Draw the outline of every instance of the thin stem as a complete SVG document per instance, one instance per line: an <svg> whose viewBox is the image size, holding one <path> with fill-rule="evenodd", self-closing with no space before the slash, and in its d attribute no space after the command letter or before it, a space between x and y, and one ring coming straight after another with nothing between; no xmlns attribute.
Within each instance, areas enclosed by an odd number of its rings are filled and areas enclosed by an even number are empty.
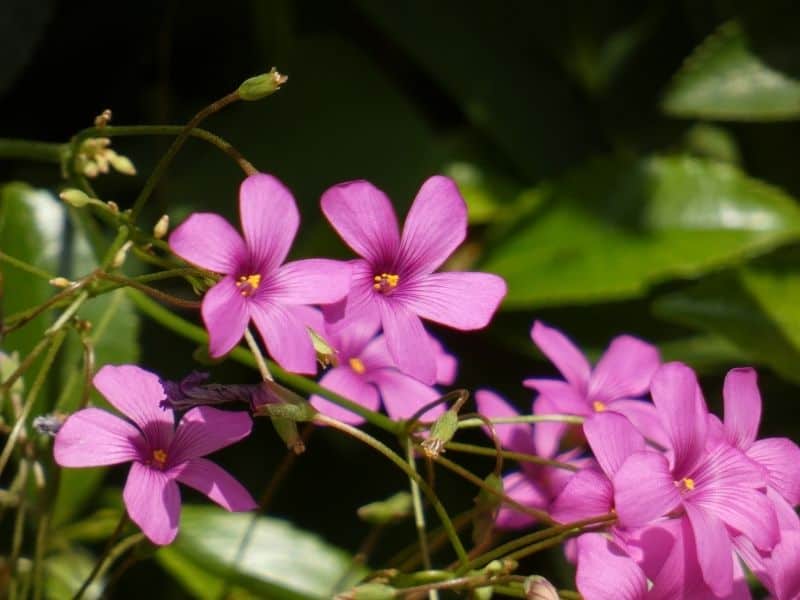
<svg viewBox="0 0 800 600"><path fill-rule="evenodd" d="M24 536L25 513L27 512L27 506L28 502L26 494L21 494L14 524L11 551L8 560L11 572L12 580L9 586L9 598L13 600L16 596L18 577L18 562ZM28 473L30 465L28 460L24 459L20 461L19 473L21 477L23 488L27 481Z"/></svg>
<svg viewBox="0 0 800 600"><path fill-rule="evenodd" d="M541 415L522 415L515 417L491 418L491 423L496 425L507 424L530 424L546 422L558 422L577 425L581 425L584 421L584 417L566 414L543 414ZM485 426L485 424L482 420L475 418L469 418L459 422L458 428L472 428Z"/></svg>
<svg viewBox="0 0 800 600"><path fill-rule="evenodd" d="M501 450L499 453L504 459L514 460L520 462L528 462L576 472L580 468L572 464L543 458L538 456L510 451ZM491 457L496 456L498 450L491 448L470 444L455 442L449 442L444 446L448 450L452 450L458 452L462 452Z"/></svg>
<svg viewBox="0 0 800 600"><path fill-rule="evenodd" d="M55 277L46 271L28 263L0 251L0 261L4 262L38 277L49 281Z"/></svg>
<svg viewBox="0 0 800 600"><path fill-rule="evenodd" d="M88 291L82 290L79 294L58 318L52 326L45 331L45 335L52 335L61 330L64 326L75 314L83 303L89 296Z"/></svg>
<svg viewBox="0 0 800 600"><path fill-rule="evenodd" d="M274 381L274 380L257 343L248 327L244 333L244 337L256 362L256 364L263 380L268 381Z"/></svg>
<svg viewBox="0 0 800 600"><path fill-rule="evenodd" d="M159 182L177 153L188 138L192 130L208 117L240 99L239 92L235 91L210 104L198 112L185 126L175 139L167 151L160 160L147 180L140 193L134 202L130 215L130 222L135 222L158 182Z"/></svg>
<svg viewBox="0 0 800 600"><path fill-rule="evenodd" d="M426 570L430 570L432 566L429 549L427 543L427 535L424 511L422 504L422 500L418 483L414 478L409 478L415 522L423 565ZM405 439L406 445L406 457L409 468L415 474L417 474L416 465L414 454L414 446L411 438L407 436ZM439 595L435 592L430 590L429 594L430 600L437 600Z"/></svg>
<svg viewBox="0 0 800 600"><path fill-rule="evenodd" d="M135 279L107 273L100 271L97 278L121 284L110 289L116 289L116 287L128 286L139 290L147 294L164 302L183 308L196 310L200 308L201 303L196 301L185 300L146 285ZM102 290L104 292L109 290Z"/></svg>
<svg viewBox="0 0 800 600"><path fill-rule="evenodd" d="M0 158L7 159L14 159L27 160L60 164L68 147L64 144L24 140L0 138Z"/></svg>
<svg viewBox="0 0 800 600"><path fill-rule="evenodd" d="M40 517L38 522L35 546L33 570L34 600L40 600L42 592L44 560L49 534L50 514L46 510Z"/></svg>
<svg viewBox="0 0 800 600"><path fill-rule="evenodd" d="M103 552L98 558L91 572L73 597L73 600L79 600L84 594L100 571L106 559L110 557L114 543L124 528L128 521L127 513L123 511L119 520L114 530L107 541Z"/></svg>
<svg viewBox="0 0 800 600"><path fill-rule="evenodd" d="M461 563L465 565L469 563L467 554L449 516L435 493L419 475L411 469L405 461L383 443L362 431L356 428L321 414L317 414L314 418L316 422L335 428L368 445L383 455L404 472L407 476L415 481L426 496L442 522L451 544Z"/></svg>
<svg viewBox="0 0 800 600"><path fill-rule="evenodd" d="M10 324L3 328L3 334L20 328L50 308L68 299L77 291L85 286L89 280L84 278L52 296L42 303L29 309L10 315L5 321Z"/></svg>

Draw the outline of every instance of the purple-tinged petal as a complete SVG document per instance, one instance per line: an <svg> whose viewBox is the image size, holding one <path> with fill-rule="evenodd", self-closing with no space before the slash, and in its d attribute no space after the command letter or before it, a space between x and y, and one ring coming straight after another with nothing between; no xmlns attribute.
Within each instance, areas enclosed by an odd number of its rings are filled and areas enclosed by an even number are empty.
<svg viewBox="0 0 800 600"><path fill-rule="evenodd" d="M494 429L500 443L504 448L517 452L529 454L536 454L533 438L533 428L526 424L495 424ZM497 394L488 390L479 390L474 394L478 412L490 418L506 418L519 416L519 412ZM483 427L484 431L487 435L491 435L487 427Z"/></svg>
<svg viewBox="0 0 800 600"><path fill-rule="evenodd" d="M380 305L382 326L389 351L398 369L426 384L434 384L436 377L436 363L434 350L430 342L430 338L418 316L400 304L395 303L381 302Z"/></svg>
<svg viewBox="0 0 800 600"><path fill-rule="evenodd" d="M458 363L456 357L445 350L440 341L432 336L430 336L436 358L436 384L447 386L452 385L456 378Z"/></svg>
<svg viewBox="0 0 800 600"><path fill-rule="evenodd" d="M390 200L383 192L367 181L357 180L336 185L330 188L322 195L321 202L322 210L328 220L347 245L377 268L391 268L400 248L399 229L395 213Z"/></svg>
<svg viewBox="0 0 800 600"><path fill-rule="evenodd" d="M664 365L656 372L651 382L651 394L674 453L674 461L673 470L678 477L684 476L701 458L705 449L707 434L707 410L694 372L682 363L672 362Z"/></svg>
<svg viewBox="0 0 800 600"><path fill-rule="evenodd" d="M531 338L537 346L581 396L586 396L588 389L591 367L582 352L563 333L536 320L531 331Z"/></svg>
<svg viewBox="0 0 800 600"><path fill-rule="evenodd" d="M590 416L595 412L584 396L580 395L574 387L568 382L561 380L531 378L523 381L523 385L537 391L541 397L548 397L552 402L552 412L556 414L569 414L583 416Z"/></svg>
<svg viewBox="0 0 800 600"><path fill-rule="evenodd" d="M354 260L349 262L351 269L350 289L343 304L335 303L325 313L326 322L336 327L341 320L357 319L380 322L380 315L379 306L383 301L382 295L374 291L374 271L371 265L365 260Z"/></svg>
<svg viewBox="0 0 800 600"><path fill-rule="evenodd" d="M297 305L334 303L346 297L350 288L351 266L348 262L324 259L305 259L284 264L269 278L264 286L264 296L270 300L280 304Z"/></svg>
<svg viewBox="0 0 800 600"><path fill-rule="evenodd" d="M653 375L660 365L660 356L657 347L631 336L625 335L615 338L594 368L589 385L588 395L590 399L606 402L621 398L641 396L647 392Z"/></svg>
<svg viewBox="0 0 800 600"><path fill-rule="evenodd" d="M643 600L647 592L647 580L641 569L627 553L618 545L612 542L600 533L588 533L580 536L577 541L578 549L578 563L576 577L576 586L585 600L607 600L611 598L622 600Z"/></svg>
<svg viewBox="0 0 800 600"><path fill-rule="evenodd" d="M158 376L134 365L105 365L94 377L93 382L98 391L117 409L132 420L143 432L151 450L168 448L173 436L174 419L172 410L162 409L161 404L166 397Z"/></svg>
<svg viewBox="0 0 800 600"><path fill-rule="evenodd" d="M608 478L597 469L591 467L578 472L570 479L550 506L549 512L554 520L561 523L569 523L609 513L613 507L613 490L612 485Z"/></svg>
<svg viewBox="0 0 800 600"><path fill-rule="evenodd" d="M357 357L361 357L368 345L372 343L380 328L380 319L362 318L349 318L340 320L335 324L327 324L322 331L329 343L333 344L341 360ZM386 363L379 366L394 366L388 355L388 350L384 345L383 351L386 355Z"/></svg>
<svg viewBox="0 0 800 600"><path fill-rule="evenodd" d="M177 483L164 472L151 468L135 461L131 467L123 492L123 499L130 517L141 529L144 534L156 545L165 545L171 543L177 535L180 509L180 494Z"/></svg>
<svg viewBox="0 0 800 600"><path fill-rule="evenodd" d="M597 413L585 421L583 425L583 430L596 459L606 475L610 478L614 476L626 459L634 453L645 450L645 441L643 437L626 417L612 412Z"/></svg>
<svg viewBox="0 0 800 600"><path fill-rule="evenodd" d="M317 369L316 356L309 334L303 322L293 313L285 307L276 304L258 303L254 302L249 304L252 317L269 353L282 368L296 373L315 374Z"/></svg>
<svg viewBox="0 0 800 600"><path fill-rule="evenodd" d="M322 377L319 383L322 387L338 393L348 399L370 410L376 411L379 406L379 395L377 389L372 385L365 381L363 377L352 370L349 365L343 365L331 369ZM353 425L358 425L364 422L364 418L318 395L312 395L310 399L311 404L321 413L337 420Z"/></svg>
<svg viewBox="0 0 800 600"><path fill-rule="evenodd" d="M507 291L505 281L497 275L477 272L443 272L431 274L414 280L403 286L401 299L403 304L422 318L459 330L476 330L487 326Z"/></svg>
<svg viewBox="0 0 800 600"><path fill-rule="evenodd" d="M689 503L685 503L684 507L693 531L695 540L698 560L701 568L703 580L715 594L724 597L732 592L733 584L733 564L731 559L732 547L731 540L723 522L713 514L706 511Z"/></svg>
<svg viewBox="0 0 800 600"><path fill-rule="evenodd" d="M89 467L111 465L140 459L145 450L142 435L134 426L104 410L93 408L87 408L74 413L64 422L56 436L53 449L56 463L63 467Z"/></svg>
<svg viewBox="0 0 800 600"><path fill-rule="evenodd" d="M298 229L299 223L299 215L292 193L276 178L263 172L248 176L241 184L239 194L239 203L241 224L252 262L249 267L262 273L270 273L285 260Z"/></svg>
<svg viewBox="0 0 800 600"><path fill-rule="evenodd" d="M754 442L746 452L747 456L765 469L769 475L768 484L772 487L793 506L800 504L800 449L797 444L787 438L767 438Z"/></svg>
<svg viewBox="0 0 800 600"><path fill-rule="evenodd" d="M644 437L646 441L654 444L663 449L670 448L670 443L660 421L655 405L648 401L631 399L618 399L607 404L607 411L624 415Z"/></svg>
<svg viewBox="0 0 800 600"><path fill-rule="evenodd" d="M199 491L216 503L227 510L232 512L247 511L257 508L257 504L250 494L233 476L216 464L204 458L194 458L172 469L170 474L182 483Z"/></svg>
<svg viewBox="0 0 800 600"><path fill-rule="evenodd" d="M747 450L756 438L761 416L762 401L757 384L757 373L751 368L737 368L729 371L725 378L723 390L724 406L724 424L727 441L743 451Z"/></svg>
<svg viewBox="0 0 800 600"><path fill-rule="evenodd" d="M694 491L685 493L684 504L691 504L720 519L727 525L748 537L759 549L768 550L778 541L779 533L777 520L774 509L764 493L756 489L765 485L762 470L739 450L727 445L720 445L712 450L691 475L694 482Z"/></svg>
<svg viewBox="0 0 800 600"><path fill-rule="evenodd" d="M670 512L680 504L681 498L672 478L666 458L658 453L646 451L631 455L620 467L613 479L615 505L621 524L630 527L643 526Z"/></svg>
<svg viewBox="0 0 800 600"><path fill-rule="evenodd" d="M386 368L397 368L396 364L389 351L384 334L369 341L359 356L365 367L366 371L371 372Z"/></svg>
<svg viewBox="0 0 800 600"><path fill-rule="evenodd" d="M311 306L303 305L294 305L287 308L292 314L308 328L312 329L320 335L325 335L326 331L325 323L322 311Z"/></svg>
<svg viewBox="0 0 800 600"><path fill-rule="evenodd" d="M562 438L568 427L564 422L541 422L536 424L533 431L534 445L537 451L536 453L546 458L550 458L556 455ZM558 413L550 396L539 396L533 403L533 414L538 415L554 414Z"/></svg>
<svg viewBox="0 0 800 600"><path fill-rule="evenodd" d="M378 387L387 413L393 420L408 419L421 408L439 398L440 394L433 388L424 384L416 379L392 369L383 369L370 374L370 380ZM441 403L422 414L421 421L430 421L434 420L445 411L445 405Z"/></svg>
<svg viewBox="0 0 800 600"><path fill-rule="evenodd" d="M209 352L212 357L220 357L232 350L241 339L249 321L250 315L247 301L236 284L236 280L231 276L226 276L213 287L207 291L203 299L201 310L204 322L209 335Z"/></svg>
<svg viewBox="0 0 800 600"><path fill-rule="evenodd" d="M523 506L545 510L548 502L548 498L536 482L524 473L520 472L513 472L503 476L503 490L505 495ZM497 514L494 525L500 530L518 529L530 526L536 521L531 515L521 512L508 505L502 505Z"/></svg>
<svg viewBox="0 0 800 600"><path fill-rule="evenodd" d="M168 451L168 466L177 465L187 460L204 456L234 443L248 436L252 428L252 420L246 412L223 411L209 406L201 406L190 409L182 418L177 427L173 441Z"/></svg>
<svg viewBox="0 0 800 600"><path fill-rule="evenodd" d="M172 232L169 238L169 244L174 253L188 262L210 271L226 274L235 274L247 263L248 255L244 241L238 232L221 216L211 213L194 213Z"/></svg>
<svg viewBox="0 0 800 600"><path fill-rule="evenodd" d="M436 270L465 239L467 224L467 208L454 181L446 177L437 175L426 180L420 188L405 220L401 241L399 263L399 270L415 274L428 274Z"/></svg>

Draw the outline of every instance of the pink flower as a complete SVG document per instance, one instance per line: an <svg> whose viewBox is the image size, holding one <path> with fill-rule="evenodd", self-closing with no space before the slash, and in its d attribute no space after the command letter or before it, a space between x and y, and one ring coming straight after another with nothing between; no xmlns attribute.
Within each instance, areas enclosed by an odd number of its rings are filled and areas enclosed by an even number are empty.
<svg viewBox="0 0 800 600"><path fill-rule="evenodd" d="M322 211L341 237L361 258L353 261L352 281L344 317L368 317L381 322L391 356L399 369L429 384L435 383L434 351L420 319L426 319L461 330L475 330L487 325L506 292L505 282L496 275L472 272L452 272L434 273L465 238L467 221L466 206L454 182L444 176L433 176L424 182L407 216L401 237L393 207L385 194L366 181L354 181L333 186L322 195Z"/></svg>
<svg viewBox="0 0 800 600"><path fill-rule="evenodd" d="M739 450L725 443L707 444L709 415L695 376L691 369L679 363L670 363L660 368L653 377L651 393L669 442L669 456L653 451L635 452L622 464L613 477L615 507L621 525L633 528L646 525L663 516L685 512L694 534L698 558L705 583L718 595L730 594L733 582L731 537L740 534L752 542L758 550L769 551L779 542L780 534L774 507L766 495L766 476L762 469Z"/></svg>
<svg viewBox="0 0 800 600"><path fill-rule="evenodd" d="M561 373L566 381L539 378L529 378L523 384L536 390L540 395L533 407L536 414L550 413L573 414L588 417L596 413L609 410L623 414L630 419L645 436L659 442L664 441L653 407L650 403L633 399L647 393L653 375L660 364L659 352L654 346L631 336L625 335L614 338L606 351L593 369L581 351L561 332L536 320L531 331L532 340ZM541 452L553 452L565 428L564 424L548 423L537 427L537 442Z"/></svg>
<svg viewBox="0 0 800 600"><path fill-rule="evenodd" d="M151 541L160 545L172 543L177 534L180 509L180 495L178 481L201 492L228 511L245 511L255 508L256 504L248 492L222 468L202 457L246 437L252 428L248 414L227 412L208 407L189 409L175 429L173 412L159 407L165 396L158 377L133 365L104 366L94 377L94 385L114 407L131 419L132 423L103 410L92 408L80 410L69 417L56 436L54 454L56 462L63 467L93 467L133 462L122 494L129 515Z"/></svg>
<svg viewBox="0 0 800 600"><path fill-rule="evenodd" d="M250 320L254 322L269 352L281 366L291 371L306 373L316 373L315 355L311 341L295 309L302 305L334 303L347 295L350 282L350 266L344 262L321 259L300 260L283 264L299 226L299 215L292 195L276 178L265 174L254 174L245 179L240 188L240 215L244 239L223 217L210 213L194 213L170 235L169 243L175 253L189 262L225 276L205 294L202 305L202 316L210 336L209 347L211 356L218 357L230 351L241 339Z"/></svg>
<svg viewBox="0 0 800 600"><path fill-rule="evenodd" d="M336 392L371 410L377 410L381 399L390 417L397 420L410 418L417 410L442 396L437 390L398 370L388 351L384 335L376 337L378 324L367 320L346 321L343 326L327 327L321 323L314 327L335 350L338 364L330 368L320 380L320 385ZM363 418L317 395L313 395L309 400L315 408L326 415L353 425L365 422ZM436 381L446 384L452 383L455 376L455 359L446 353L438 341L431 337L437 369ZM439 405L425 413L424 417L427 421L434 419L444 412L444 405Z"/></svg>

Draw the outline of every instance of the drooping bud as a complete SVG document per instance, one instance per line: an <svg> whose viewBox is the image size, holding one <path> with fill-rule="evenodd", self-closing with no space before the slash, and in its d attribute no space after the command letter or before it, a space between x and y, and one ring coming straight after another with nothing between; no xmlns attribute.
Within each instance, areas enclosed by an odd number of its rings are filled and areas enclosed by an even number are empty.
<svg viewBox="0 0 800 600"><path fill-rule="evenodd" d="M444 452L444 447L446 443L450 441L455 434L458 428L458 414L453 408L446 411L436 420L431 428L429 437L420 444L422 449L428 457L433 458L437 457Z"/></svg>
<svg viewBox="0 0 800 600"><path fill-rule="evenodd" d="M121 267L124 263L128 252L133 243L132 241L128 240L120 248L115 255L110 266L115 269Z"/></svg>
<svg viewBox="0 0 800 600"><path fill-rule="evenodd" d="M412 513L412 498L409 492L403 491L395 494L384 500L373 502L360 507L357 510L358 517L362 520L368 523L381 525L401 520L406 518Z"/></svg>
<svg viewBox="0 0 800 600"><path fill-rule="evenodd" d="M238 88L238 94L242 100L251 101L259 100L274 93L288 80L288 76L280 74L274 66L268 73L262 74L245 80Z"/></svg>
<svg viewBox="0 0 800 600"><path fill-rule="evenodd" d="M155 225L153 229L153 236L157 239L161 239L165 237L168 231L169 227L169 216L165 213L158 221Z"/></svg>
<svg viewBox="0 0 800 600"><path fill-rule="evenodd" d="M559 600L559 596L555 587L545 578L538 575L527 577L523 585L526 600Z"/></svg>

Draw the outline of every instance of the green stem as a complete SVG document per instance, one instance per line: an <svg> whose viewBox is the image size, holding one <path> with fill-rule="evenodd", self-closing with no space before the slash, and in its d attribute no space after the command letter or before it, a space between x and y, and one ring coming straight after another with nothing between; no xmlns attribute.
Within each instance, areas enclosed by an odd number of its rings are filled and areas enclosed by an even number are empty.
<svg viewBox="0 0 800 600"><path fill-rule="evenodd" d="M259 371L264 381L274 381L274 380L257 343L248 326L244 333L244 337L253 356Z"/></svg>
<svg viewBox="0 0 800 600"><path fill-rule="evenodd" d="M547 459L534 455L502 450L498 453L504 458L521 462L528 462L576 472L579 468L573 464ZM494 457L498 454L497 449L470 444L454 442L448 442L445 446L446 449L455 451L468 453L490 457Z"/></svg>
<svg viewBox="0 0 800 600"><path fill-rule="evenodd" d="M146 285L135 279L106 273L101 271L96 275L101 279L114 282L119 285L103 289L101 293L125 286L132 287L162 301L182 308L196 310L200 308L201 303L196 301L185 300Z"/></svg>
<svg viewBox="0 0 800 600"><path fill-rule="evenodd" d="M60 164L69 146L63 144L14 139L0 138L0 158L7 159L14 159L27 160Z"/></svg>
<svg viewBox="0 0 800 600"><path fill-rule="evenodd" d="M515 417L494 418L488 419L491 423L496 425L507 424L532 424L546 422L560 422L568 424L581 425L584 421L584 417L575 415L561 414L543 414L541 415L522 415ZM473 418L469 418L459 422L458 428L472 428L485 426L485 424L481 419Z"/></svg>
<svg viewBox="0 0 800 600"><path fill-rule="evenodd" d="M40 517L38 524L35 545L33 572L33 578L34 592L33 596L34 600L40 600L42 594L44 561L45 554L49 534L50 514L46 510Z"/></svg>
<svg viewBox="0 0 800 600"><path fill-rule="evenodd" d="M52 335L61 330L64 326L76 313L85 300L89 297L88 291L82 290L79 294L58 318L52 326L45 331L45 335Z"/></svg>
<svg viewBox="0 0 800 600"><path fill-rule="evenodd" d="M0 261L11 265L48 281L54 278L55 276L35 266L13 257L2 252L0 252Z"/></svg>
<svg viewBox="0 0 800 600"><path fill-rule="evenodd" d="M14 524L11 551L8 560L12 579L9 586L9 599L13 600L16 596L18 580L18 563L24 536L25 513L27 512L27 495L23 493L20 496L20 501L18 505ZM20 461L19 470L23 488L27 482L28 472L30 468L29 461L24 459Z"/></svg>
<svg viewBox="0 0 800 600"><path fill-rule="evenodd" d="M403 423L397 423L380 413L367 409L303 376L287 372L270 361L265 361L276 380L296 390L308 395L317 394L346 409L360 416L373 425L393 434L398 434ZM204 329L183 319L136 290L126 289L126 293L137 308L149 317L175 333L200 344L208 344L208 335ZM253 355L243 347L236 347L229 354L230 358L244 365L254 368L258 368Z"/></svg>
<svg viewBox="0 0 800 600"><path fill-rule="evenodd" d="M426 570L430 570L432 566L427 540L427 535L425 518L419 486L415 478L409 478L412 498L412 503L420 550L423 565ZM414 446L410 437L406 436L405 440L406 444L406 457L409 468L417 476L416 463L414 453ZM434 591L429 591L430 600L438 600L438 594Z"/></svg>
<svg viewBox="0 0 800 600"><path fill-rule="evenodd" d="M421 490L426 496L439 517L455 552L463 566L469 563L468 556L448 514L433 490L428 485L404 460L384 444L361 430L318 413L314 418L315 422L335 428L368 445L383 455L404 472L408 477L416 482Z"/></svg>
<svg viewBox="0 0 800 600"><path fill-rule="evenodd" d="M82 597L102 568L107 559L111 557L114 548L114 544L117 538L120 534L128 521L127 513L123 512L114 530L107 541L103 552L96 562L92 570L89 574L73 597L73 600L78 600ZM121 543L127 541L123 539Z"/></svg>

